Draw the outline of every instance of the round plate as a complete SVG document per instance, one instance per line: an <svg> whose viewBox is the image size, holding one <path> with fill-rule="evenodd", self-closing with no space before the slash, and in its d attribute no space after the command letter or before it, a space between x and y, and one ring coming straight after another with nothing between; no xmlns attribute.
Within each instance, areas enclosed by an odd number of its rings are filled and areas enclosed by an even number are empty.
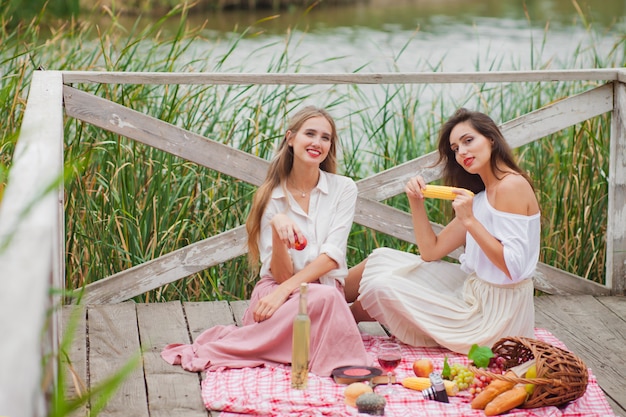
<svg viewBox="0 0 626 417"><path fill-rule="evenodd" d="M355 382L369 381L373 378L382 374L382 370L378 368L363 366L346 366L342 367L336 368L332 371L332 376L337 383L344 384L349 384Z"/></svg>

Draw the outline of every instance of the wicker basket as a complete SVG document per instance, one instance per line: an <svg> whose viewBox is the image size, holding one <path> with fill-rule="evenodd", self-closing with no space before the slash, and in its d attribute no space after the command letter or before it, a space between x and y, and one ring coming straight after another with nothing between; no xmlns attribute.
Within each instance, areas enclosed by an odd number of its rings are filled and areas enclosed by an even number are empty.
<svg viewBox="0 0 626 417"><path fill-rule="evenodd" d="M493 345L492 350L495 354L506 359L504 367L508 369L535 358L537 378L531 379L507 377L489 372L485 370L471 367L475 374L488 376L493 379L501 379L511 382L527 384L535 384L535 389L521 408L534 408L548 406L559 406L577 399L585 393L588 381L588 373L587 368L583 361L572 353L538 340L520 337L510 337L501 339Z"/></svg>

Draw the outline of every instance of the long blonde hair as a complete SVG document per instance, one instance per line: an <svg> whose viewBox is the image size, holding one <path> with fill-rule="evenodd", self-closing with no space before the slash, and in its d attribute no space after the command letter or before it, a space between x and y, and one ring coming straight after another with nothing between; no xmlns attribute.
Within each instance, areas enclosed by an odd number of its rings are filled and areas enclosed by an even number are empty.
<svg viewBox="0 0 626 417"><path fill-rule="evenodd" d="M326 110L312 106L307 106L298 111L291 119L286 132L274 158L271 162L265 180L255 193L250 211L246 223L246 228L248 235L248 261L253 271L258 271L260 254L258 245L261 231L261 220L264 212L273 190L278 186L285 183L291 171L294 159L293 150L287 143L291 133L295 135L308 119L322 116L328 121L331 127L331 145L328 155L320 165L321 170L331 173L336 173L337 157L337 143L338 139L335 122Z"/></svg>

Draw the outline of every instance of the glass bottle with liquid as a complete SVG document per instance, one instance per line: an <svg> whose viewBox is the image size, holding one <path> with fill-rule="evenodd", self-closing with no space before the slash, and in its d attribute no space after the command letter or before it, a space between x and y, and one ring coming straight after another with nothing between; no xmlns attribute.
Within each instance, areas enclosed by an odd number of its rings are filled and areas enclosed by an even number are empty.
<svg viewBox="0 0 626 417"><path fill-rule="evenodd" d="M291 371L291 387L294 389L306 389L308 380L309 354L310 332L310 320L307 310L307 296L308 284L304 283L300 285L299 302L299 308L298 313L295 318L293 324L292 356Z"/></svg>

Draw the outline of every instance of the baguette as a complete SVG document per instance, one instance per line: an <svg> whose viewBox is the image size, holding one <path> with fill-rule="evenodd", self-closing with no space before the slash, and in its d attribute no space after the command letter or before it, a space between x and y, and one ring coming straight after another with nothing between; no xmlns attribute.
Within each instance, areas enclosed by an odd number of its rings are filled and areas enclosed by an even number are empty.
<svg viewBox="0 0 626 417"><path fill-rule="evenodd" d="M499 415L508 411L521 405L526 401L528 395L524 384L518 384L513 388L498 395L497 397L487 404L484 411L486 416L494 416Z"/></svg>
<svg viewBox="0 0 626 417"><path fill-rule="evenodd" d="M515 382L510 382L498 379L494 379L489 385L472 400L471 405L471 409L483 409L495 398L500 394L506 391L510 390L515 386ZM513 378L517 377L516 373L510 370L505 373L505 376Z"/></svg>

